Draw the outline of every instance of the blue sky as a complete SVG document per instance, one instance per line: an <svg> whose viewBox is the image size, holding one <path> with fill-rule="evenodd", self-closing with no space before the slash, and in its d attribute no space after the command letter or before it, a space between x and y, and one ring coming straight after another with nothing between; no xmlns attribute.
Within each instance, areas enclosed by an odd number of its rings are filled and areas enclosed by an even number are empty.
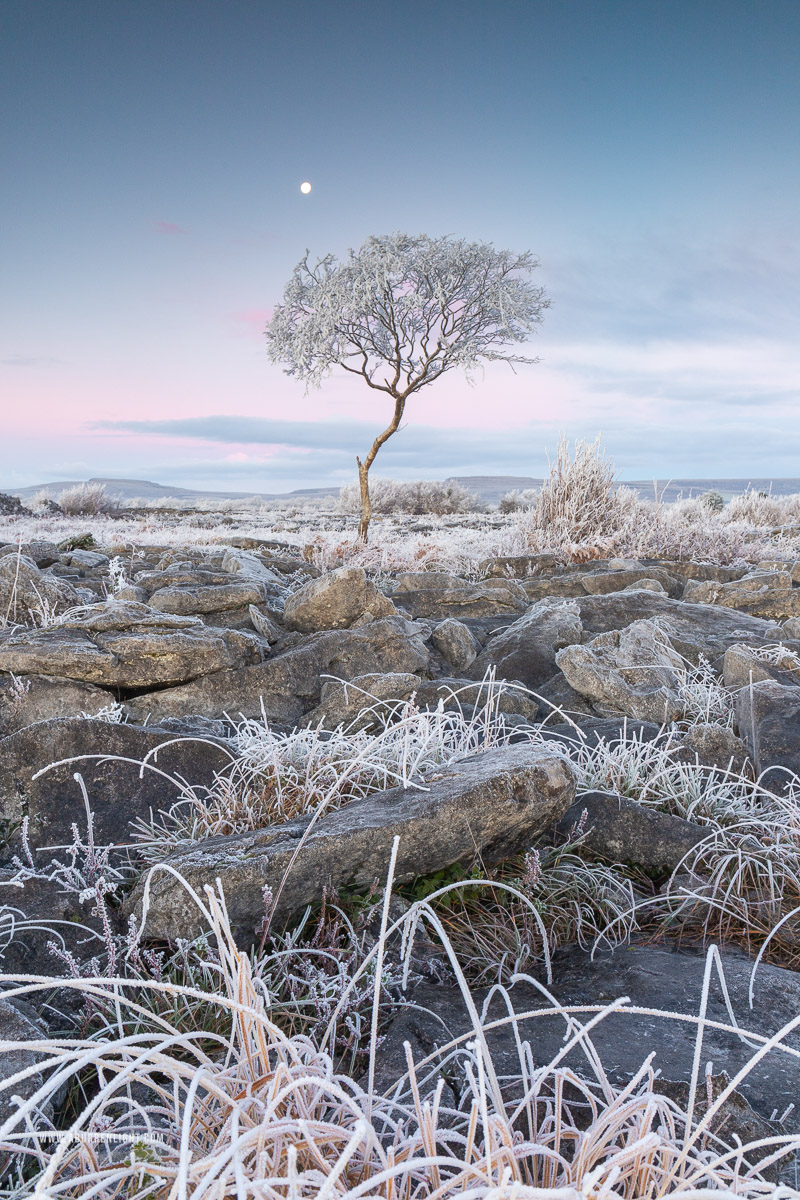
<svg viewBox="0 0 800 1200"><path fill-rule="evenodd" d="M603 437L624 478L800 475L800 216L800 5L793 0L533 0L503 3L214 0L6 0L0 10L0 80L6 181L0 198L2 438L0 487L100 475L144 477L191 486L268 491L343 482L387 415L384 405L355 380L334 377L310 394L267 361L261 331L302 252L343 254L374 232L446 233L536 253L553 306L533 342L541 363L512 373L496 364L472 387L452 376L424 391L373 470L405 478L468 474L541 474L559 435Z"/></svg>

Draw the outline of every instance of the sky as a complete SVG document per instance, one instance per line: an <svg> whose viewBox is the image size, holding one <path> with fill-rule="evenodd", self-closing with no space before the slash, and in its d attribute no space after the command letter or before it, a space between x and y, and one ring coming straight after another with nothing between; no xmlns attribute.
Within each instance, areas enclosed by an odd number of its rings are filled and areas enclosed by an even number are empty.
<svg viewBox="0 0 800 1200"><path fill-rule="evenodd" d="M95 476L135 478L204 489L271 492L344 483L390 414L387 398L340 372L308 392L267 358L263 329L298 259L357 249L368 235L399 231L453 236L539 256L536 278L553 302L528 349L540 363L516 368L493 363L471 383L454 373L424 389L409 403L403 428L383 447L372 473L403 479L483 474L542 475L560 437L602 439L622 479L799 476L800 466L800 4L796 0L355 0L4 0L0 7L0 92L3 186L0 190L0 489Z"/></svg>

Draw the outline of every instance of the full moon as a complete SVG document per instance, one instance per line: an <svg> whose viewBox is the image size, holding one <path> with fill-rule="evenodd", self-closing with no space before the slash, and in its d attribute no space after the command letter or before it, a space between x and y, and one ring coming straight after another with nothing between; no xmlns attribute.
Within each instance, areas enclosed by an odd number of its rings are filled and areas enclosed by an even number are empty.
<svg viewBox="0 0 800 1200"><path fill-rule="evenodd" d="M301 183L300 188L301 193L305 194L309 194L312 189L310 182L306 181Z"/></svg>

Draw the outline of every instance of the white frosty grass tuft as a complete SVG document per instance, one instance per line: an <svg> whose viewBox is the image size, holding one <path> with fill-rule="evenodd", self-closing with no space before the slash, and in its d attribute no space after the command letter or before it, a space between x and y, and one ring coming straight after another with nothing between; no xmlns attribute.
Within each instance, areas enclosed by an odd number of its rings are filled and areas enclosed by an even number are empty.
<svg viewBox="0 0 800 1200"><path fill-rule="evenodd" d="M413 700L375 703L376 719L382 727L376 733L343 725L329 733L319 728L305 728L286 733L273 730L266 718L243 720L235 727L232 761L208 789L185 789L170 809L137 828L143 854L152 861L204 837L240 832L305 815L318 814L372 792L401 785L414 787L432 771L494 747L508 745L515 731L500 711L501 699L510 692L525 691L518 685L496 682L490 672L480 684L469 685L474 705L466 711L459 702L459 692L448 689L448 697L457 707L445 709L443 698L434 710L420 710ZM369 709L369 697L365 697L365 709ZM471 691L479 687L477 698Z"/></svg>
<svg viewBox="0 0 800 1200"><path fill-rule="evenodd" d="M217 987L212 995L169 981L99 977L63 983L110 1014L94 1037L55 1036L24 1044L38 1059L0 1082L0 1094L11 1097L25 1079L34 1079L33 1095L4 1110L0 1146L10 1157L11 1193L58 1197L216 1197L298 1200L305 1197L386 1200L501 1200L637 1200L641 1197L786 1196L797 1194L764 1182L759 1170L800 1146L800 1137L762 1138L745 1146L711 1133L709 1127L728 1096L766 1053L800 1056L784 1042L800 1017L769 1039L749 1033L753 1057L701 1116L703 1039L708 1028L742 1034L740 1027L707 1019L707 996L718 958L710 951L697 1018L631 1006L625 999L564 1009L532 979L550 1005L532 1018L560 1012L565 1028L564 1047L552 1061L538 1064L533 1042L517 1033L518 1065L499 1078L488 1039L493 1028L518 1025L521 1013L490 1022L476 1006L430 899L421 901L398 922L388 921L391 865L379 939L350 982L353 989L368 971L378 980L387 936L424 918L450 958L473 1029L416 1063L407 1049L406 1073L383 1095L373 1085L379 1040L373 1023L368 1070L360 1082L336 1069L329 1050L332 1023L315 1038L285 1033L271 1018L271 998L254 974L250 958L235 947L222 897L208 887L200 903L220 954ZM608 1014L627 1012L697 1024L697 1047L687 1109L657 1092L650 1057L625 1087L610 1082L591 1037ZM186 1030L153 1010L153 993L204 1005L218 1013L205 1030ZM83 1099L60 1129L53 1128L47 1105L69 1088ZM53 981L6 976L7 996L34 999ZM446 1064L447 1077L458 1084L457 1102L436 1077L436 1064ZM581 1074L561 1063L575 1045L585 1057ZM3 1042L0 1053L13 1054L20 1044Z"/></svg>

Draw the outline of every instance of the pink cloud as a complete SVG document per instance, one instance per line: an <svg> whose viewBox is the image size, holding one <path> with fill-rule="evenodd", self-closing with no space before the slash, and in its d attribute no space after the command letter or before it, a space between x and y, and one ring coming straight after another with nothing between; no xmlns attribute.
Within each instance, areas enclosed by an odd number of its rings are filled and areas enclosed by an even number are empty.
<svg viewBox="0 0 800 1200"><path fill-rule="evenodd" d="M163 235L170 236L179 235L183 235L187 232L175 223L159 220L154 222L153 227L155 231Z"/></svg>
<svg viewBox="0 0 800 1200"><path fill-rule="evenodd" d="M236 311L232 315L232 320L240 324L248 325L254 331L261 333L268 322L272 317L274 309L270 308L253 308Z"/></svg>

